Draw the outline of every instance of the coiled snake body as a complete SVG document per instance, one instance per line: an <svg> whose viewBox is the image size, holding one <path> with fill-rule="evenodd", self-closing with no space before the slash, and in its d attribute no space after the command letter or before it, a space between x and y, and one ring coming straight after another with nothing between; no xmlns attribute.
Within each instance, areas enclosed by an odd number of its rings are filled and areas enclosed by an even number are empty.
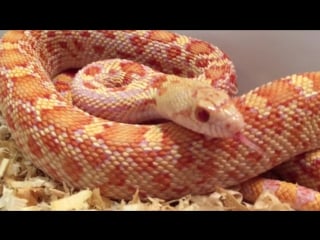
<svg viewBox="0 0 320 240"><path fill-rule="evenodd" d="M244 125L240 132L243 140L236 137L209 138L171 122L155 124L138 124L120 123L93 116L70 104L55 88L51 80L57 74L69 68L79 68L91 62L111 58L125 58L148 65L160 71L191 78L206 79L214 89L223 89L231 95L236 92L235 75L232 63L226 55L216 47L202 41L163 31L8 31L0 43L0 95L1 109L16 142L24 155L32 160L34 164L55 179L80 188L91 188L98 187L105 196L117 199L130 199L138 187L141 197L151 196L166 199L178 198L188 194L206 194L212 192L216 186L228 187L242 183L298 155L319 148L320 118L319 104L320 73L306 73L289 76L264 85L244 95L229 100L243 117ZM244 185L243 191L252 194L253 189L270 187L271 191L280 193L284 189L289 189L294 197L288 201L298 209L320 209L319 195L317 192L293 185L275 182L262 181ZM174 89L165 83L170 78L163 74L149 85L144 85L139 87L156 89L158 96ZM129 62L128 78L144 73L138 71L139 67L130 67L135 63ZM151 99L143 98L143 94L135 97L144 105ZM193 112L179 111L178 115L189 115ZM111 112L120 111L122 106L112 108ZM127 82L123 89L135 88ZM88 82L82 82L88 88L95 88ZM92 67L87 72L89 76L96 69ZM224 100L217 109L226 107ZM135 105L129 100L123 104ZM295 165L288 169L300 168ZM119 101L110 103L111 107ZM318 171L314 168L308 173ZM317 185L313 180L311 186ZM131 111L129 106L125 111ZM94 109L94 105L88 108Z"/></svg>

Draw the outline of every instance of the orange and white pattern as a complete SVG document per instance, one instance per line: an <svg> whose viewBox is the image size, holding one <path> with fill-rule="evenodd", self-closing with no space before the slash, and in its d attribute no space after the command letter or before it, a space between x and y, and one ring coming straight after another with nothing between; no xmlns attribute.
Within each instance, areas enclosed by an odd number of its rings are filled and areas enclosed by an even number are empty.
<svg viewBox="0 0 320 240"><path fill-rule="evenodd" d="M34 164L53 178L79 188L93 188L98 187L105 196L116 199L129 199L138 188L141 197L151 196L166 199L178 198L188 194L206 194L212 192L216 186L228 187L236 185L267 171L299 154L319 148L320 118L319 103L320 73L308 73L292 75L262 86L242 96L230 99L242 115L245 123L240 135L255 147L236 138L208 139L201 134L188 130L173 123L152 124L146 125L119 123L93 116L72 105L69 97L59 93L50 79L59 73L70 68L81 68L89 63L112 58L123 58L145 64L161 72L178 75L187 78L207 79L214 88L223 89L231 95L236 94L235 72L232 62L220 49L205 42L168 32L160 31L8 31L0 42L0 101L1 109L16 142L24 155L32 160ZM306 206L318 204L317 192L306 190L302 200L299 188L294 196L295 206L302 209ZM166 79L161 78L154 83L142 87L159 89L166 84ZM129 65L127 74L142 74L137 66ZM88 88L96 88L92 83L82 82ZM95 69L91 67L88 75L95 74ZM169 87L163 87L163 93Z"/></svg>

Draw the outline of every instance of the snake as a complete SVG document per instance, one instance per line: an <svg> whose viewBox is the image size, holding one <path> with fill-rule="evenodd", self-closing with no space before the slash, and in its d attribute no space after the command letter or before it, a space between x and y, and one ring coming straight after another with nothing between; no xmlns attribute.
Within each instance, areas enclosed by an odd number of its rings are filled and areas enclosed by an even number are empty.
<svg viewBox="0 0 320 240"><path fill-rule="evenodd" d="M230 58L219 48L204 41L167 31L149 30L128 31L122 30L24 30L7 31L0 41L0 104L1 110L19 150L37 167L54 179L77 188L99 188L102 195L114 199L130 199L138 189L140 198L155 197L167 200L176 199L189 194L202 195L212 193L217 186L222 187L240 186L245 197L252 200L263 190L269 190L299 210L320 210L320 196L316 177L320 130L320 112L318 107L320 100L320 72L309 72L290 75L267 83L238 97L235 67ZM56 89L53 79L61 73L70 69L77 69L77 74L71 86L72 98L67 97ZM304 186L293 183L259 177L272 169L294 181ZM155 118L161 120L154 122L147 122ZM96 80L97 75L102 76L101 80Z"/></svg>

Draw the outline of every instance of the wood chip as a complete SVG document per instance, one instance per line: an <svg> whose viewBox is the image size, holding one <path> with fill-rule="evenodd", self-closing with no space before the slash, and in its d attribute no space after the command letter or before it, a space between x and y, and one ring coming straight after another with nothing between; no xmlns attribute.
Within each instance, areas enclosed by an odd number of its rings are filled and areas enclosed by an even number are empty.
<svg viewBox="0 0 320 240"><path fill-rule="evenodd" d="M25 199L20 198L16 197L13 190L5 187L3 187L3 190L2 195L0 199L0 209L5 210L20 210L23 208L27 206L27 200Z"/></svg>
<svg viewBox="0 0 320 240"><path fill-rule="evenodd" d="M98 210L111 209L112 205L112 201L108 199L102 197L98 188L97 188L92 191L92 195L89 201L90 205L94 208Z"/></svg>
<svg viewBox="0 0 320 240"><path fill-rule="evenodd" d="M92 191L88 190L83 190L79 192L70 196L57 200L51 202L51 210L83 210L88 209L89 205L87 201L92 195Z"/></svg>
<svg viewBox="0 0 320 240"><path fill-rule="evenodd" d="M3 177L8 166L10 162L10 159L6 158L3 158L0 162L0 178L1 178Z"/></svg>

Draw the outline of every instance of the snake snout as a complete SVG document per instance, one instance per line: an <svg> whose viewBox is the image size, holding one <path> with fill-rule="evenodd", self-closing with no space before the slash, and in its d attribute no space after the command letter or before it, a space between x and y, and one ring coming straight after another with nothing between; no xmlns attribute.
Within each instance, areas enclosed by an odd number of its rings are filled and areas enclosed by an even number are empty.
<svg viewBox="0 0 320 240"><path fill-rule="evenodd" d="M226 137L230 137L242 130L242 129L244 126L244 122L243 118L241 114L234 114L228 118L225 123L223 127L224 131L223 132L225 133Z"/></svg>
<svg viewBox="0 0 320 240"><path fill-rule="evenodd" d="M219 109L219 110L212 114L211 121L211 135L218 138L226 138L234 136L234 135L240 131L241 131L245 124L244 121L242 114L237 110L235 106L230 104L230 105L224 107Z"/></svg>

